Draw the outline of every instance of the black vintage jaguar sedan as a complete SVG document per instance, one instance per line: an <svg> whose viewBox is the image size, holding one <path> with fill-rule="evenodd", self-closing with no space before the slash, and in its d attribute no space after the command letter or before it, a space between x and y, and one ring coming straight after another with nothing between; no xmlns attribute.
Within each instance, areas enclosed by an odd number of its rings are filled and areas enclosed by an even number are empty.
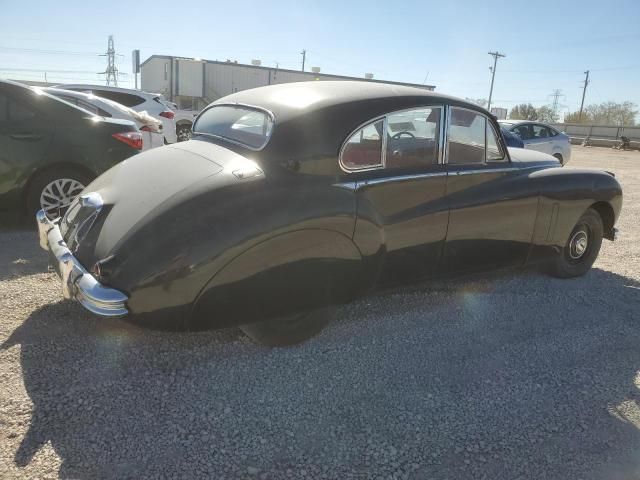
<svg viewBox="0 0 640 480"><path fill-rule="evenodd" d="M583 276L597 258L603 237L613 241L622 202L622 189L611 173L563 168L552 156L520 149L507 150L495 118L476 105L420 89L365 82L308 82L265 87L236 93L210 104L197 118L190 141L145 152L114 167L90 184L60 222L50 222L42 212L38 216L41 246L50 251L62 277L63 293L101 316L125 316L145 326L189 328L240 326L253 340L270 345L293 344L318 332L330 318L331 306L381 288L420 281L428 276L540 264L557 277Z"/></svg>

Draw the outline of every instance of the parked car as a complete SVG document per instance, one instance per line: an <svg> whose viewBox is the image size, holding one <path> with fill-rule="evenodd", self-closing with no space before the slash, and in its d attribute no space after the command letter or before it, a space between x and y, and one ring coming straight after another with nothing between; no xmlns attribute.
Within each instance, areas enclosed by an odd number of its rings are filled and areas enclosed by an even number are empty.
<svg viewBox="0 0 640 480"><path fill-rule="evenodd" d="M144 111L138 112L130 108L113 101L90 94L69 90L48 87L42 90L56 97L75 105L96 115L108 118L114 118L128 120L134 122L142 134L143 140L143 150L164 145L164 136L162 130L163 126L161 122Z"/></svg>
<svg viewBox="0 0 640 480"><path fill-rule="evenodd" d="M164 99L161 94L150 93L138 90L98 85L69 84L55 86L57 88L78 91L88 93L117 102L134 110L140 112L145 111L162 122L165 143L174 143L177 141L175 120L174 121L175 113L164 103Z"/></svg>
<svg viewBox="0 0 640 480"><path fill-rule="evenodd" d="M142 137L133 122L99 117L39 90L12 81L0 81L0 209L10 211L28 211L32 216L41 208L49 219L55 218L62 214L75 197L97 176L112 166L139 152L142 146Z"/></svg>
<svg viewBox="0 0 640 480"><path fill-rule="evenodd" d="M542 123L523 120L500 120L500 125L509 131L517 135L524 142L524 148L538 151L552 155L558 159L563 166L569 162L571 154L571 147L570 138L565 134L548 125Z"/></svg>
<svg viewBox="0 0 640 480"><path fill-rule="evenodd" d="M507 147L520 148L524 148L524 143L521 138L517 134L511 133L508 129L501 125L500 129Z"/></svg>
<svg viewBox="0 0 640 480"><path fill-rule="evenodd" d="M622 201L622 189L612 174L599 171L562 169L555 158L538 152L506 148L495 119L486 110L465 101L415 88L364 82L328 81L281 84L238 92L212 103L196 118L193 140L146 152L109 170L87 187L58 225L39 213L40 244L57 258L64 293L100 316L124 316L144 326L191 328L240 326L253 340L270 345L294 344L318 332L330 318L331 306L389 286L416 282L433 275L543 264L552 275L565 278L586 274L597 257L603 237L613 240Z"/></svg>
<svg viewBox="0 0 640 480"><path fill-rule="evenodd" d="M177 104L168 101L164 101L165 104L174 111L175 117L177 140L178 142L190 140L192 136L192 126L195 119L199 113L199 111L187 109L180 109Z"/></svg>

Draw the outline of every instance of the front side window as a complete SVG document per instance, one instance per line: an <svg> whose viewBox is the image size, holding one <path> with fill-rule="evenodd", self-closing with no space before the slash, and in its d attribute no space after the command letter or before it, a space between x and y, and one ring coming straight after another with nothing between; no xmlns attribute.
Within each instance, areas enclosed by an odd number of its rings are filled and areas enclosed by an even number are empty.
<svg viewBox="0 0 640 480"><path fill-rule="evenodd" d="M274 123L272 117L264 111L243 106L219 105L207 109L197 118L193 127L193 133L211 135L225 139L248 147L252 149L261 149L266 145L270 137Z"/></svg>
<svg viewBox="0 0 640 480"><path fill-rule="evenodd" d="M454 164L475 164L484 163L485 157L486 117L478 113L469 110L453 107L451 111L448 138L448 162Z"/></svg>
<svg viewBox="0 0 640 480"><path fill-rule="evenodd" d="M349 170L359 170L380 167L383 165L382 154L382 134L384 127L384 119L380 119L357 130L346 142L341 153L341 160L343 167Z"/></svg>
<svg viewBox="0 0 640 480"><path fill-rule="evenodd" d="M522 140L527 140L532 138L532 133L531 135L530 127L528 124L524 124L517 127L513 129L513 132L517 134Z"/></svg>
<svg viewBox="0 0 640 480"><path fill-rule="evenodd" d="M387 116L387 136L385 166L389 168L404 168L419 167L427 165L433 165L438 163L438 142L440 127L441 108L437 107L397 112Z"/></svg>

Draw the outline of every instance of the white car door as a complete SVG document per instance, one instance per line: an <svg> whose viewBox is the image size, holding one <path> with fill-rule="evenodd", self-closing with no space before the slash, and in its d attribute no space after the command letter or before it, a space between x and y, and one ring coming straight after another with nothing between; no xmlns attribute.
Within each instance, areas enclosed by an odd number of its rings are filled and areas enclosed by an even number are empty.
<svg viewBox="0 0 640 480"><path fill-rule="evenodd" d="M549 129L545 126L536 124L532 124L532 136L530 140L530 148L551 155L553 152L553 140L550 133Z"/></svg>

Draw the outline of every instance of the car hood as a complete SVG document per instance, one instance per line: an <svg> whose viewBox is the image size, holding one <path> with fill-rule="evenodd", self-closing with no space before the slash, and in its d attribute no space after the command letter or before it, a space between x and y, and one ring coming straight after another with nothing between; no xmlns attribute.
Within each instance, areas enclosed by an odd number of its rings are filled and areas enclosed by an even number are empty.
<svg viewBox="0 0 640 480"><path fill-rule="evenodd" d="M101 258L112 253L115 248L137 229L169 209L177 202L188 198L190 191L205 188L215 188L220 181L216 178L228 167L234 169L234 165L247 161L244 157L221 146L207 142L193 141L152 149L129 158L109 170L99 177L86 188L84 192L98 192L103 199L105 213L99 234L92 249L95 256ZM227 183L229 177L234 177L229 173L222 182Z"/></svg>
<svg viewBox="0 0 640 480"><path fill-rule="evenodd" d="M538 166L542 167L547 166L552 167L561 166L560 162L555 157L538 151L519 148L508 147L508 151L511 158L512 163L525 168Z"/></svg>

